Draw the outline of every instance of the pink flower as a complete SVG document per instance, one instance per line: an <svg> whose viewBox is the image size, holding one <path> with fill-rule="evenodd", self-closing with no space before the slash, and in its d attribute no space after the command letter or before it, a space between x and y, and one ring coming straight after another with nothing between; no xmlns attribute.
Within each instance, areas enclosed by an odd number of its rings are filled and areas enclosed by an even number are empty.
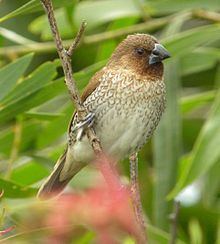
<svg viewBox="0 0 220 244"><path fill-rule="evenodd" d="M98 243L117 243L117 239L123 234L121 233L132 235L133 237L138 239L140 233L135 218L129 191L121 182L116 170L112 166L112 162L103 155L96 163L105 180L98 182L98 186L83 193L63 195L52 201L49 213L46 219L46 226L53 226L53 230L49 239L49 243L59 243L71 237L72 228L70 227L82 225L94 230L97 234Z"/></svg>

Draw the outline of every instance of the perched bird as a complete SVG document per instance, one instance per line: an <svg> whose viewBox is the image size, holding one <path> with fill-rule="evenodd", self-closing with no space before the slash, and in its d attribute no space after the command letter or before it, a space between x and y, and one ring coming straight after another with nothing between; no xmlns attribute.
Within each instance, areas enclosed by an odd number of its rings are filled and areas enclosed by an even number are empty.
<svg viewBox="0 0 220 244"><path fill-rule="evenodd" d="M83 103L90 113L83 122L78 122L76 113L73 114L68 131L68 144L64 153L58 160L53 171L46 181L41 187L38 193L39 197L48 197L61 192L74 175L82 169L86 165L93 160L94 154L85 132L85 127L91 124L101 142L104 152L112 158L116 160L120 160L139 150L151 136L157 125L165 108L165 86L163 76L163 67L162 60L170 57L168 51L152 36L145 34L130 35L119 44L113 53L106 65L92 77L82 96Z"/></svg>

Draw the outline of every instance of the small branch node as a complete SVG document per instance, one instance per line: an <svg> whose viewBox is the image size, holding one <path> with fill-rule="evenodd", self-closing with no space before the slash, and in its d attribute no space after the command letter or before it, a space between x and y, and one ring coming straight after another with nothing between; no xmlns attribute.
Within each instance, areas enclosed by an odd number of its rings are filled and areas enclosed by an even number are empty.
<svg viewBox="0 0 220 244"><path fill-rule="evenodd" d="M74 39L73 43L71 44L67 52L68 56L71 57L74 51L78 46L79 45L85 31L85 29L87 25L86 21L84 20L83 20L80 27L78 32L75 38Z"/></svg>
<svg viewBox="0 0 220 244"><path fill-rule="evenodd" d="M81 100L79 92L76 86L76 83L73 77L73 72L71 62L71 58L73 53L77 47L80 43L84 32L86 27L86 23L87 22L83 21L77 34L76 37L70 46L68 50L65 49L60 35L54 14L54 12L51 0L40 0L45 10L51 30L58 54L60 58L64 73L65 79L65 83L71 96L71 98L76 108L79 121L80 121L87 116L88 112L84 106ZM94 137L96 137L94 130L91 128L87 128L87 135L95 153L97 152L101 152L101 145L98 139L95 140L95 143L93 140Z"/></svg>

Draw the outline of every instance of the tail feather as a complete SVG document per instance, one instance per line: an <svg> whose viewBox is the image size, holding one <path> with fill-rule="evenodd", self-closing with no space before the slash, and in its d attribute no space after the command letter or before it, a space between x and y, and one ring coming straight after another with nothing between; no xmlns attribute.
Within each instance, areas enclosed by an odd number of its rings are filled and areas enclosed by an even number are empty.
<svg viewBox="0 0 220 244"><path fill-rule="evenodd" d="M43 199L48 199L57 195L65 188L68 183L72 178L84 165L83 164L81 168L77 163L75 168L73 164L72 170L71 171L72 173L67 175L67 178L61 177L62 170L63 170L66 163L70 164L71 163L72 164L75 162L66 162L67 158L67 151L69 150L65 150L65 151L61 157L58 160L54 168L54 169L45 182L40 188L38 192L38 198Z"/></svg>

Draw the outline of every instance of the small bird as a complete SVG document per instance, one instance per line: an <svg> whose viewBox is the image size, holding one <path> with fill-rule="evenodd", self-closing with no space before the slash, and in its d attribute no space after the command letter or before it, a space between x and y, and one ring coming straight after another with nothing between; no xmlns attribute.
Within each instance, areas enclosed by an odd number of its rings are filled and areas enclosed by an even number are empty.
<svg viewBox="0 0 220 244"><path fill-rule="evenodd" d="M92 148L85 133L86 128L92 125L94 130L100 141L104 152L117 161L125 158L138 151L146 142L150 137L158 124L165 107L165 87L163 75L163 66L162 61L170 56L167 50L152 36L145 34L129 35L118 45L106 65L92 77L81 98L84 105L90 113L83 122L79 122L77 118L77 113L74 113L69 126L68 135L68 144L64 153L58 160L53 171L37 193L40 198L47 198L55 195L61 192L72 178L85 166L94 159L94 153Z"/></svg>

